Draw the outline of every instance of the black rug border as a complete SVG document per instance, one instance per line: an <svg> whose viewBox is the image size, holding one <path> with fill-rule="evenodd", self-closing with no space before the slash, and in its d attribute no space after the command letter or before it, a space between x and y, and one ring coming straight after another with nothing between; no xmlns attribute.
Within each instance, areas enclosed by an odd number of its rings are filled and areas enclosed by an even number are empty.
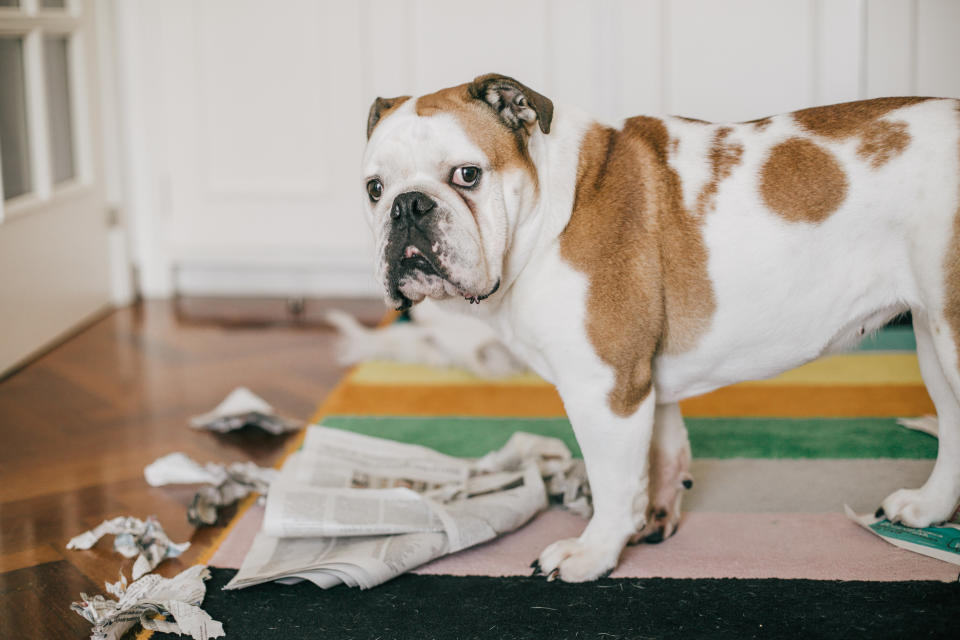
<svg viewBox="0 0 960 640"><path fill-rule="evenodd" d="M267 638L345 640L405 638L447 640L494 638L506 640L537 638L592 638L610 640L658 638L848 638L957 637L960 614L960 583L931 581L882 582L720 578L700 579L646 578L608 578L585 584L549 583L543 578L423 575L407 574L365 592L341 586L325 591L307 582L290 586L267 584L236 591L221 590L236 570L212 568L203 609L223 624L228 640ZM153 634L153 639L177 638L171 634Z"/></svg>

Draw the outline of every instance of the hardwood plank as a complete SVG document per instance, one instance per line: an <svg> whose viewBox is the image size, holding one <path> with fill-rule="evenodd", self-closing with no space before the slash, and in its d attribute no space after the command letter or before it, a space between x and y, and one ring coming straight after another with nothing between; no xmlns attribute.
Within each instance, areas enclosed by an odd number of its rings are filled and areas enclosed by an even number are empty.
<svg viewBox="0 0 960 640"><path fill-rule="evenodd" d="M56 561L61 559L61 554L48 545L43 545L13 553L7 553L0 557L0 573L12 571L26 567L30 567L49 562Z"/></svg>
<svg viewBox="0 0 960 640"><path fill-rule="evenodd" d="M22 640L39 640L79 638L89 638L90 624L69 608L71 602L79 600L81 591L91 595L102 592L103 586L94 583L67 562L56 561L0 574L0 637Z"/></svg>

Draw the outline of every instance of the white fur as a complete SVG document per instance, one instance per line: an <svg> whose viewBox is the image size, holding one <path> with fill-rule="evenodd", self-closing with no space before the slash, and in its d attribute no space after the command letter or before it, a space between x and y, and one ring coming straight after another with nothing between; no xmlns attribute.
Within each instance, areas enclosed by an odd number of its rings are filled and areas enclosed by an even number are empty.
<svg viewBox="0 0 960 640"><path fill-rule="evenodd" d="M703 230L716 309L708 329L691 350L654 359L654 390L629 418L613 415L606 400L614 380L612 369L598 357L585 332L587 277L560 258L558 237L570 219L580 142L592 119L577 111L557 107L549 136L532 127L528 146L540 180L539 200L534 198L521 171L488 180L479 217L465 228L450 227L451 247L483 245L483 259L472 263L477 282L500 275L500 291L478 306L450 297L442 304L487 320L519 356L558 389L585 457L596 513L582 536L550 545L538 559L543 572L571 581L590 580L613 568L625 541L645 526L649 496L677 496L648 486L647 460L651 445L666 458L682 460L686 439L675 401L739 381L771 376L853 342L903 310L913 309L922 371L940 415L940 455L929 482L921 489L895 493L883 503L889 516L919 527L946 518L960 495L960 381L956 347L944 319L944 257L960 199L958 148L960 121L955 101L930 101L889 113L886 118L908 123L911 142L906 151L876 170L856 154L858 140L813 139L834 154L846 173L849 187L841 208L820 224L789 222L767 208L758 191L758 173L772 146L795 135L808 137L789 116L779 116L765 129L736 124L726 141L744 145L742 160L716 192L715 207L705 213ZM365 156L365 175L383 174L387 183L385 201L412 186L441 184L451 162L478 162L477 150L450 116L418 117L409 104L377 126ZM679 142L669 161L681 178L685 205L692 211L710 173L706 153L716 128L666 118L670 136ZM383 206L370 208L372 227L380 235L388 228ZM652 481L675 484L681 473Z"/></svg>

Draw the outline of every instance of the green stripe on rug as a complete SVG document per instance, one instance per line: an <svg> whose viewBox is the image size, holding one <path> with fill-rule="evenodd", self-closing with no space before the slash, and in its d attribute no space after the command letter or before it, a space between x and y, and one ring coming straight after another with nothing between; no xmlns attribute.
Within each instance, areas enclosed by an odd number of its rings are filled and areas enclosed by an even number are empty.
<svg viewBox="0 0 960 640"><path fill-rule="evenodd" d="M936 457L937 440L925 434L905 429L889 418L810 419L723 418L690 418L686 420L694 456L700 458L822 458L826 459L879 458L928 459ZM502 446L516 430L560 438L566 442L576 456L581 455L569 423L565 418L396 417L344 416L328 416L322 421L325 425L374 436L427 446L450 455L465 457L477 457Z"/></svg>
<svg viewBox="0 0 960 640"><path fill-rule="evenodd" d="M872 335L867 337L858 345L857 350L866 351L916 351L916 342L912 327L908 326L893 326L883 328L882 330Z"/></svg>

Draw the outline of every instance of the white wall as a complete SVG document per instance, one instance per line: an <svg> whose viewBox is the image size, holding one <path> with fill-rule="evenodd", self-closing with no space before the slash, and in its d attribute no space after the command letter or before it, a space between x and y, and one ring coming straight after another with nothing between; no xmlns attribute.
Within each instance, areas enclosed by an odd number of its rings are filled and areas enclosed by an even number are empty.
<svg viewBox="0 0 960 640"><path fill-rule="evenodd" d="M714 120L741 120L804 107L880 95L915 94L960 96L960 0L487 0L473 4L440 0L243 0L122 0L116 4L126 217L143 293L152 296L186 293L320 295L375 293L369 233L362 219L358 170L368 106L375 96L415 94L462 82L491 70L512 75L560 103L573 102L608 120L641 113L674 113Z"/></svg>

